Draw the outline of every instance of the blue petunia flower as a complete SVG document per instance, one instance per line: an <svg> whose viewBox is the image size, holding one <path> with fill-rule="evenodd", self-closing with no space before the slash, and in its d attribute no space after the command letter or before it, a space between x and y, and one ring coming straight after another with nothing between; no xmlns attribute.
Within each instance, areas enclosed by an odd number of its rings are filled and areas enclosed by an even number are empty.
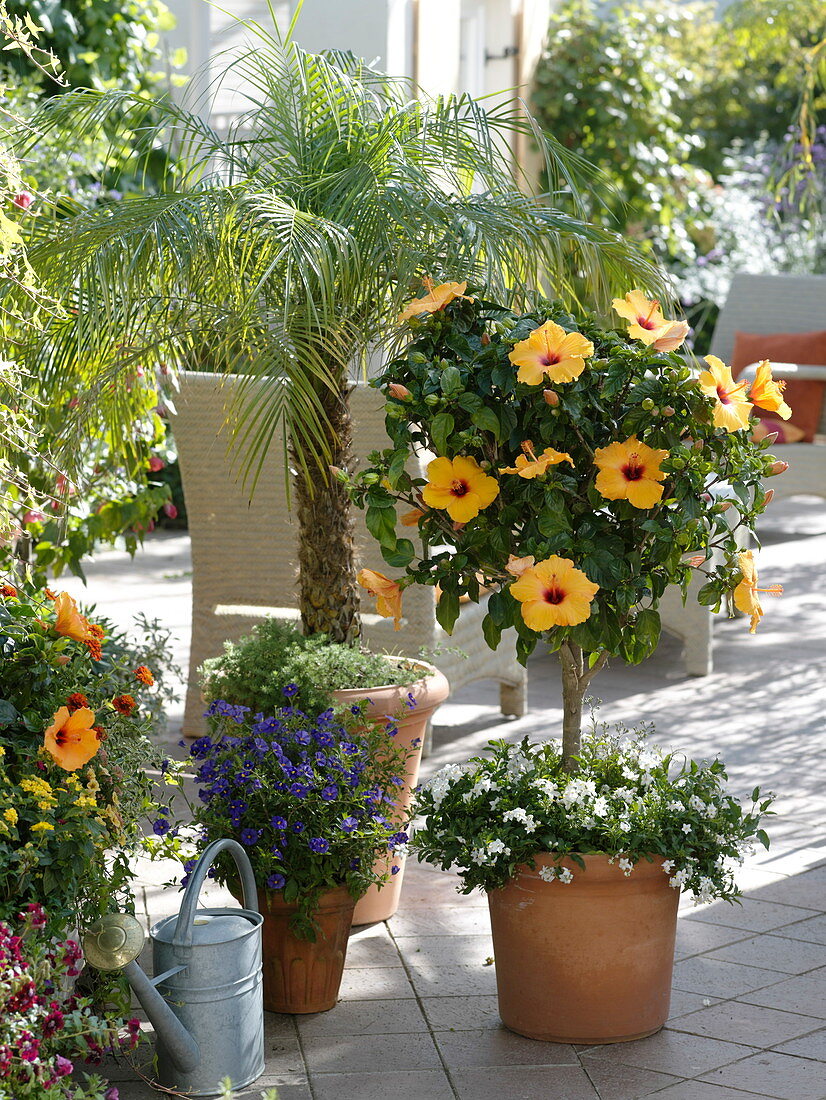
<svg viewBox="0 0 826 1100"><path fill-rule="evenodd" d="M286 830L288 823L284 817L278 816L273 816L270 821L270 823L274 829L281 831Z"/></svg>
<svg viewBox="0 0 826 1100"><path fill-rule="evenodd" d="M325 839L316 837L317 838L312 838L308 841L308 845L312 851L320 854L324 854L329 850L330 846L329 842Z"/></svg>
<svg viewBox="0 0 826 1100"><path fill-rule="evenodd" d="M252 846L256 844L260 837L263 830L250 828L246 828L240 831L240 842L246 846Z"/></svg>
<svg viewBox="0 0 826 1100"><path fill-rule="evenodd" d="M340 828L346 833L353 833L359 826L359 822L357 818L353 816L347 816L341 823Z"/></svg>
<svg viewBox="0 0 826 1100"><path fill-rule="evenodd" d="M321 794L322 799L326 801L333 801L339 796L339 789L337 785L333 784L329 784L322 789Z"/></svg>
<svg viewBox="0 0 826 1100"><path fill-rule="evenodd" d="M284 875L279 873L272 873L266 880L266 884L269 889L276 890L282 890L286 883L286 879Z"/></svg>
<svg viewBox="0 0 826 1100"><path fill-rule="evenodd" d="M171 828L171 823L164 818L159 818L153 822L153 830L158 836L162 836L169 832Z"/></svg>

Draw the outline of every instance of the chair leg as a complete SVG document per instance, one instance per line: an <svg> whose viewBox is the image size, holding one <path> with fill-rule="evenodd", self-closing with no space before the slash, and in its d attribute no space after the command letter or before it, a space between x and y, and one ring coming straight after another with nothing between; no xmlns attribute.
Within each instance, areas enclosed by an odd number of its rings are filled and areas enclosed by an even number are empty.
<svg viewBox="0 0 826 1100"><path fill-rule="evenodd" d="M519 683L500 682L500 708L503 715L510 715L516 717L523 717L527 710L527 670L525 670Z"/></svg>

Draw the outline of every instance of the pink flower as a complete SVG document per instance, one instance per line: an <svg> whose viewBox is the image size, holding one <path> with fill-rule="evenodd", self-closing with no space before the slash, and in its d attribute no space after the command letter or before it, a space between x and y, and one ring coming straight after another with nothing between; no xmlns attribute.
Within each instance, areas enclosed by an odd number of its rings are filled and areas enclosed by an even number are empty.
<svg viewBox="0 0 826 1100"><path fill-rule="evenodd" d="M168 518L173 519L177 518L178 514L178 509L172 502L168 502L163 505L163 510L165 514Z"/></svg>
<svg viewBox="0 0 826 1100"><path fill-rule="evenodd" d="M165 464L163 460L158 455L152 455L149 460L149 470L152 472L157 472L164 468Z"/></svg>
<svg viewBox="0 0 826 1100"><path fill-rule="evenodd" d="M61 1055L57 1055L54 1066L54 1071L57 1077L61 1077L69 1075L73 1070L73 1063L68 1059Z"/></svg>
<svg viewBox="0 0 826 1100"><path fill-rule="evenodd" d="M14 205L23 210L27 210L32 204L34 196L26 190L15 195L12 201Z"/></svg>
<svg viewBox="0 0 826 1100"><path fill-rule="evenodd" d="M22 518L22 523L26 525L37 522L41 522L45 521L47 517L42 511L36 509L32 509L25 512Z"/></svg>

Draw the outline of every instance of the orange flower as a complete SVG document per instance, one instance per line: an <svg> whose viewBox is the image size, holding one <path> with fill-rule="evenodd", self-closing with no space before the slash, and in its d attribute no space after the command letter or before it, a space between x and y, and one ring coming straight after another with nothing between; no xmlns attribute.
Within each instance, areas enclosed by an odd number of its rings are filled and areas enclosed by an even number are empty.
<svg viewBox="0 0 826 1100"><path fill-rule="evenodd" d="M53 716L53 722L44 733L44 746L60 767L67 771L74 771L85 765L99 750L99 741L94 729L94 712L87 708L80 708L71 714L67 707L61 707Z"/></svg>
<svg viewBox="0 0 826 1100"><path fill-rule="evenodd" d="M758 594L762 592L774 596L780 596L783 591L782 585L776 584L763 589L757 586L758 574L754 563L752 551L743 551L738 556L738 562L743 579L734 590L733 595L734 603L738 610L751 616L750 625L750 633L755 633L763 613Z"/></svg>
<svg viewBox="0 0 826 1100"><path fill-rule="evenodd" d="M105 632L102 627L97 624L88 624L88 628L87 635L84 641L91 656L94 661L100 661L102 658L102 649L101 644L105 637Z"/></svg>
<svg viewBox="0 0 826 1100"><path fill-rule="evenodd" d="M422 499L429 507L446 509L451 519L464 524L479 514L481 510L490 505L499 493L499 485L495 479L485 474L474 458L458 456L452 460L443 456L431 461L427 468L428 484L422 491Z"/></svg>
<svg viewBox="0 0 826 1100"><path fill-rule="evenodd" d="M54 602L56 617L54 627L57 633L81 642L86 641L89 630L88 621L81 615L73 598L64 591L59 594Z"/></svg>
<svg viewBox="0 0 826 1100"><path fill-rule="evenodd" d="M506 571L515 577L520 577L529 569L535 565L535 557L532 555L518 558L511 554L505 567Z"/></svg>
<svg viewBox="0 0 826 1100"><path fill-rule="evenodd" d="M660 464L670 453L666 450L654 449L639 441L635 435L623 442L616 442L595 451L594 462L600 471L596 479L595 486L602 496L609 500L627 499L634 507L644 509L652 507L663 497L663 487L660 483L667 477L660 469Z"/></svg>
<svg viewBox="0 0 826 1100"><path fill-rule="evenodd" d="M48 587L44 589L44 596L49 599L53 601L57 599L57 594Z"/></svg>
<svg viewBox="0 0 826 1100"><path fill-rule="evenodd" d="M394 619L394 629L399 630L402 614L401 604L402 600L402 590L398 584L379 572L364 568L358 573L357 578L358 583L367 590L370 595L377 598L377 614Z"/></svg>
<svg viewBox="0 0 826 1100"><path fill-rule="evenodd" d="M612 299L612 306L620 316L631 322L628 329L629 336L640 341L656 350L666 352L674 350L683 343L689 330L688 324L684 321L671 321L664 318L658 300L648 300L640 290L634 290L625 295L624 299Z"/></svg>
<svg viewBox="0 0 826 1100"><path fill-rule="evenodd" d="M136 680L148 686L154 685L155 681L153 674L148 667L144 665L140 665L135 669L133 674Z"/></svg>
<svg viewBox="0 0 826 1100"><path fill-rule="evenodd" d="M406 400L412 396L411 391L403 385L399 383L392 382L388 386L388 395L399 400Z"/></svg>
<svg viewBox="0 0 826 1100"><path fill-rule="evenodd" d="M8 598L12 598L18 595L16 588L10 584L3 584L0 588L0 596Z"/></svg>
<svg viewBox="0 0 826 1100"><path fill-rule="evenodd" d="M129 694L122 694L113 698L112 705L116 711L126 716L130 716L133 712L136 705L134 697Z"/></svg>
<svg viewBox="0 0 826 1100"><path fill-rule="evenodd" d="M709 355L704 358L710 369L701 373L697 381L701 390L709 396L716 398L713 421L715 426L724 428L729 432L748 428L752 405L745 397L746 382L735 382L730 369L716 356Z"/></svg>
<svg viewBox="0 0 826 1100"><path fill-rule="evenodd" d="M550 447L546 448L538 458L534 453L532 441L524 441L521 446L524 453L516 458L516 467L499 468L499 473L517 474L525 479L531 479L546 473L549 466L555 465L565 461L574 465L570 455L559 452Z"/></svg>
<svg viewBox="0 0 826 1100"><path fill-rule="evenodd" d="M73 712L81 708L89 708L89 702L86 696L83 693L77 692L69 695L66 700L66 704L70 712Z"/></svg>
<svg viewBox="0 0 826 1100"><path fill-rule="evenodd" d="M540 327L532 331L527 339L517 342L509 355L510 361L518 367L517 380L532 385L540 385L546 376L555 383L569 382L577 378L584 370L586 358L594 354L594 344L576 331L570 333L552 321L548 321Z"/></svg>
<svg viewBox="0 0 826 1100"><path fill-rule="evenodd" d="M422 281L427 293L424 297L413 299L404 306L398 318L398 323L402 323L423 313L433 313L438 312L455 299L472 300L463 294L467 288L467 282L458 283L454 282L449 282L434 286L432 279L425 277Z"/></svg>
<svg viewBox="0 0 826 1100"><path fill-rule="evenodd" d="M553 555L534 566L525 569L520 578L510 586L510 592L521 604L522 617L528 627L536 631L544 631L556 626L570 626L586 621L591 613L590 603L600 587L588 579L585 573L575 567L571 560Z"/></svg>
<svg viewBox="0 0 826 1100"><path fill-rule="evenodd" d="M400 522L403 526L410 527L417 526L419 522L426 514L423 510L416 508L413 509L400 515Z"/></svg>
<svg viewBox="0 0 826 1100"><path fill-rule="evenodd" d="M756 374L749 391L749 400L761 408L778 413L782 419L788 420L793 412L783 398L784 381L775 381L772 377L770 362L766 359L759 363Z"/></svg>

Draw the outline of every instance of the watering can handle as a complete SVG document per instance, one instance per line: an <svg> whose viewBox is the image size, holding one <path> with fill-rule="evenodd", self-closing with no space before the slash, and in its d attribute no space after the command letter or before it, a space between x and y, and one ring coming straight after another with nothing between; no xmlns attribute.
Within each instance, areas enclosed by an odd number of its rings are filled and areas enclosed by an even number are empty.
<svg viewBox="0 0 826 1100"><path fill-rule="evenodd" d="M199 893L208 872L218 854L222 851L229 851L234 860L240 876L242 887L244 908L258 913L257 892L253 870L246 852L238 842L229 838L225 838L213 842L205 849L196 866L186 887L183 900L176 924L173 942L174 949L190 949L192 942L194 921Z"/></svg>

